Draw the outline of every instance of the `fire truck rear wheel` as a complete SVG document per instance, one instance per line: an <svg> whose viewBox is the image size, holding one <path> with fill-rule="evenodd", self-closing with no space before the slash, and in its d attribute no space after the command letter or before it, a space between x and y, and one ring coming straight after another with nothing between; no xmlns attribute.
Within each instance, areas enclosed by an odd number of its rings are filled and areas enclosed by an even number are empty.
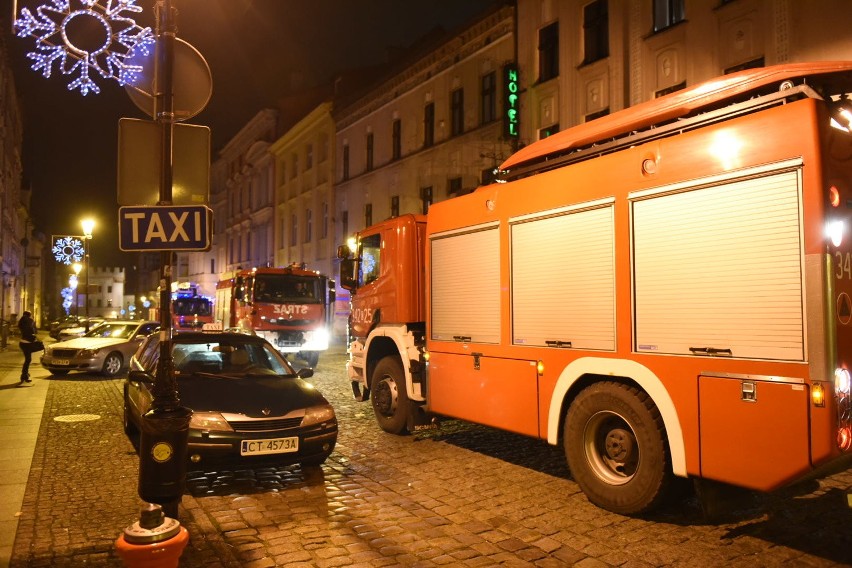
<svg viewBox="0 0 852 568"><path fill-rule="evenodd" d="M306 362L309 367L314 368L318 365L319 355L320 355L318 351L309 351L300 353L301 358Z"/></svg>
<svg viewBox="0 0 852 568"><path fill-rule="evenodd" d="M389 356L381 359L376 366L372 375L370 398L378 424L384 431L394 434L402 434L407 433L408 414L409 406L404 379L404 373L401 362L395 357Z"/></svg>
<svg viewBox="0 0 852 568"><path fill-rule="evenodd" d="M608 381L594 384L581 392L570 406L564 428L564 446L572 476L591 502L605 509L622 514L637 514L649 511L661 503L672 481L671 464L662 417L647 393L625 384Z"/></svg>

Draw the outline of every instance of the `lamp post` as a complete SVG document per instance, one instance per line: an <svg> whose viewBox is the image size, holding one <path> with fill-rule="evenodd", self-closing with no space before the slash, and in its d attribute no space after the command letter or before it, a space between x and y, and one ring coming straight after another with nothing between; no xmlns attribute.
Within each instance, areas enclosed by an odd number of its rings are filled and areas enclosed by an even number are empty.
<svg viewBox="0 0 852 568"><path fill-rule="evenodd" d="M92 235L95 224L94 220L90 219L85 219L81 221L84 234L84 246L85 268L85 314L86 318L85 331L87 334L89 330L89 298L90 294L89 285L90 261L90 246L89 242L92 238Z"/></svg>
<svg viewBox="0 0 852 568"><path fill-rule="evenodd" d="M82 265L76 262L72 264L72 269L74 273L73 284L72 288L74 291L74 314L79 320L79 297L78 292L79 274L82 269Z"/></svg>
<svg viewBox="0 0 852 568"><path fill-rule="evenodd" d="M172 335L169 297L170 291L172 252L164 250L161 254L160 299L160 351L152 393L151 409L143 416L139 451L140 461L138 493L143 500L161 505L167 516L177 518L179 504L185 487L188 434L192 411L180 404L171 357ZM171 205L173 197L173 132L175 119L173 74L177 11L172 5L172 0L156 0L155 11L157 21L154 114L160 133L160 157L161 161L158 205Z"/></svg>

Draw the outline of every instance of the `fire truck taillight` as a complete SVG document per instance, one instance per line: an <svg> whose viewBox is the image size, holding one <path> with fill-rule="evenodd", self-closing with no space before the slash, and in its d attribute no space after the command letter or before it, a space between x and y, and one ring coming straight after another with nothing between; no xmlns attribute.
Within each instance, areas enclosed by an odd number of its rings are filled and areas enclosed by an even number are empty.
<svg viewBox="0 0 852 568"><path fill-rule="evenodd" d="M839 220L829 221L826 227L826 233L834 246L839 247L842 243L844 231L844 226L843 221Z"/></svg>
<svg viewBox="0 0 852 568"><path fill-rule="evenodd" d="M811 392L812 402L815 407L825 407L825 390L821 383L815 383L812 385Z"/></svg>
<svg viewBox="0 0 852 568"><path fill-rule="evenodd" d="M838 447L842 450L846 451L852 448L852 431L849 427L845 427L838 430Z"/></svg>
<svg viewBox="0 0 852 568"><path fill-rule="evenodd" d="M544 372L544 365L543 363L540 359L537 363L536 369L537 369L538 376L543 376Z"/></svg>
<svg viewBox="0 0 852 568"><path fill-rule="evenodd" d="M835 377L834 386L836 392L846 395L850 395L850 386L852 386L852 381L850 381L850 374L848 370L843 368L839 368L835 370Z"/></svg>

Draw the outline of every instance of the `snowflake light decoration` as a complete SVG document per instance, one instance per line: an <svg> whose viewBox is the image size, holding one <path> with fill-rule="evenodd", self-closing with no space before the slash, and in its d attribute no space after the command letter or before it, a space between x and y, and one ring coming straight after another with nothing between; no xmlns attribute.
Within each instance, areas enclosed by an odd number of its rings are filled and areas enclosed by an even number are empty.
<svg viewBox="0 0 852 568"><path fill-rule="evenodd" d="M84 246L82 241L79 237L71 236L64 236L60 237L54 237L52 252L56 261L64 264L69 265L75 262L79 262L83 259L85 252Z"/></svg>
<svg viewBox="0 0 852 568"><path fill-rule="evenodd" d="M77 76L68 85L69 90L79 89L80 93L85 96L91 91L95 93L101 92L91 75L95 73L105 79L116 79L122 86L135 81L142 70L141 66L128 63L136 53L148 55L151 47L155 42L155 37L150 27L141 27L124 12L138 13L143 9L135 4L137 0L51 0L51 4L45 4L38 7L35 15L28 8L22 8L20 17L15 22L15 29L18 37L32 36L36 38L35 50L27 53L27 57L33 61L31 68L42 73L45 78L50 78L55 62L62 75ZM80 29L95 30L96 39L91 45L81 37Z"/></svg>
<svg viewBox="0 0 852 568"><path fill-rule="evenodd" d="M74 295L74 291L71 287L66 287L61 290L62 306L67 316L70 312L70 309L72 305L72 300Z"/></svg>

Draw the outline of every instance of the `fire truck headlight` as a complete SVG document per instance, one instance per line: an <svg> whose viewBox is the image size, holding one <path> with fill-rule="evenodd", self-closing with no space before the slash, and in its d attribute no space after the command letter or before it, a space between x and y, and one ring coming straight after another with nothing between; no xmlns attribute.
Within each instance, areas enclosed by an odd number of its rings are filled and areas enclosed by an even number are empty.
<svg viewBox="0 0 852 568"><path fill-rule="evenodd" d="M843 221L838 220L828 222L826 229L826 233L834 246L838 247L842 244L843 236L845 231Z"/></svg>
<svg viewBox="0 0 852 568"><path fill-rule="evenodd" d="M319 328L314 331L313 338L315 343L323 344L327 344L329 340L329 333L327 329L323 328Z"/></svg>
<svg viewBox="0 0 852 568"><path fill-rule="evenodd" d="M834 383L835 391L842 393L847 395L850 394L850 374L848 370L843 368L838 368L835 372L835 379Z"/></svg>

